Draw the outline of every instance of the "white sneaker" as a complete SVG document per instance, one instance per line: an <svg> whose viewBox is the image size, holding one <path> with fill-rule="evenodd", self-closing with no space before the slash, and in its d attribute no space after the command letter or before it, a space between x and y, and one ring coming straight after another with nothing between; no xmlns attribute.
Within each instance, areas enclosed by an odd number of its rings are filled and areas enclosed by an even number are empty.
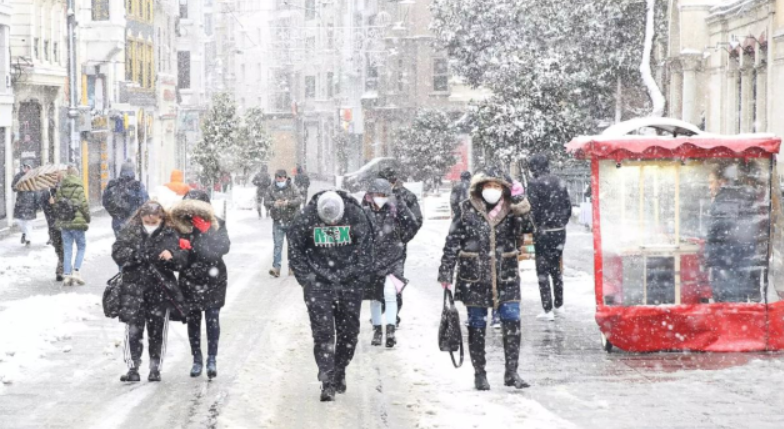
<svg viewBox="0 0 784 429"><path fill-rule="evenodd" d="M566 314L565 308L562 306L560 307L558 307L554 308L553 312L554 312L556 316L561 317L565 316Z"/></svg>
<svg viewBox="0 0 784 429"><path fill-rule="evenodd" d="M536 316L536 319L540 320L549 321L554 321L555 317L552 311L550 312L544 312Z"/></svg>
<svg viewBox="0 0 784 429"><path fill-rule="evenodd" d="M63 281L63 286L72 286L74 283L72 275L69 275L67 274L63 276L64 280Z"/></svg>
<svg viewBox="0 0 784 429"><path fill-rule="evenodd" d="M85 285L85 281L82 278L79 272L80 271L74 271L74 273L71 278L72 278L72 284L74 283L80 285Z"/></svg>

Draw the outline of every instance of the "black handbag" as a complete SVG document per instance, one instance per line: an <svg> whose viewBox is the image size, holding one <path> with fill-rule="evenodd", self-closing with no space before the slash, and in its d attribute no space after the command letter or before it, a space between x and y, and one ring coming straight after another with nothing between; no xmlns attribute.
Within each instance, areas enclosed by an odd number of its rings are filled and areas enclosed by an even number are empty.
<svg viewBox="0 0 784 429"><path fill-rule="evenodd" d="M105 316L109 318L114 318L119 316L120 308L120 296L122 284L122 272L120 272L107 281L107 285L103 294L102 305Z"/></svg>
<svg viewBox="0 0 784 429"><path fill-rule="evenodd" d="M446 288L444 294L444 301L438 337L440 350L448 352L456 369L462 366L464 359L464 351L462 333L459 314L454 304L454 300L450 290ZM454 353L459 350L459 363L456 361Z"/></svg>

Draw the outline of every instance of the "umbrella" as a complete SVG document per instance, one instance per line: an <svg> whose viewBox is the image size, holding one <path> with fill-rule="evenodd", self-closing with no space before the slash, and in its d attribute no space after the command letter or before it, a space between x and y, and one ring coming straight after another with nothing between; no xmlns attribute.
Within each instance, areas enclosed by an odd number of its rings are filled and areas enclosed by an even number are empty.
<svg viewBox="0 0 784 429"><path fill-rule="evenodd" d="M67 165L57 165L47 164L31 170L24 175L17 183L14 188L17 191L39 191L55 187L58 181L59 173L67 169Z"/></svg>

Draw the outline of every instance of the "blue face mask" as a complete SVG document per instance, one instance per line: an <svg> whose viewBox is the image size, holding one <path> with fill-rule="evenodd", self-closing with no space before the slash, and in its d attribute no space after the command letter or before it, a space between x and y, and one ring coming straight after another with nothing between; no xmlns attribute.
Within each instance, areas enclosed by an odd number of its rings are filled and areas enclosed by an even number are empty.
<svg viewBox="0 0 784 429"><path fill-rule="evenodd" d="M283 188L285 187L287 183L284 181L285 182L280 182L276 181L276 186L279 188Z"/></svg>

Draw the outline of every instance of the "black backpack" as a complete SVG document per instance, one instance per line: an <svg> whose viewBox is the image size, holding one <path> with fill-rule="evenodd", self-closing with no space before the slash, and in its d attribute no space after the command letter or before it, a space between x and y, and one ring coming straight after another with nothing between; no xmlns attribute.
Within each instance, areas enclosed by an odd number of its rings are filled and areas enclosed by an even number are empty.
<svg viewBox="0 0 784 429"><path fill-rule="evenodd" d="M131 213L131 204L128 186L125 182L118 180L114 184L110 184L104 193L102 200L103 205L106 210L112 217L119 218L127 218Z"/></svg>
<svg viewBox="0 0 784 429"><path fill-rule="evenodd" d="M75 218L77 209L72 200L79 188L75 188L70 197L65 197L64 195L60 195L55 202L53 212L54 210L54 216L56 221L69 222L73 221Z"/></svg>

